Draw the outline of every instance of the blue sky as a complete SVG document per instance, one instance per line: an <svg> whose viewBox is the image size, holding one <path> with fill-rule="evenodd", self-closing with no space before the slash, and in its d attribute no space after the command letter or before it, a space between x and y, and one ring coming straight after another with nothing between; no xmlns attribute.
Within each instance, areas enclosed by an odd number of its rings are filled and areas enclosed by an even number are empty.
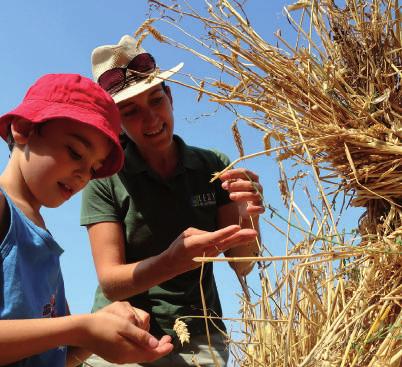
<svg viewBox="0 0 402 367"><path fill-rule="evenodd" d="M100 0L77 1L44 0L28 1L15 0L2 2L0 14L0 45L1 49L0 68L0 79L3 90L0 101L0 114L6 113L20 102L29 86L44 73L78 73L91 77L90 55L93 48L100 45L117 43L123 34L132 34L147 16L148 6L146 0L116 0L112 1ZM85 228L79 227L80 194L58 209L42 210L50 231L65 250L62 256L62 264L68 300L72 313L84 313L90 310L97 281ZM216 111L217 106L203 98L200 103L196 102L197 93L180 86L172 85L174 102L176 132L183 137L188 144L221 150L233 159L239 157L229 129L234 118L223 110ZM245 8L252 25L262 37L270 42L276 42L272 34L279 28L285 28L289 25L282 15L282 9L286 1L253 0L248 2ZM162 46L150 38L142 45L154 55L161 68L170 68L181 61L185 61L184 72L190 72L202 77L208 76L209 70L199 59L168 46ZM225 315L234 317L239 307L237 295L240 291L236 277L226 264L216 264L216 276ZM264 186L265 195L274 206L280 202L280 194L277 186L278 170L272 159L262 157L246 164L258 173ZM283 249L283 241L271 230L263 225L263 242L273 252ZM263 150L262 137L247 129L244 133L247 153ZM8 157L7 144L0 144L0 168L5 167ZM258 280L251 275L250 283Z"/></svg>

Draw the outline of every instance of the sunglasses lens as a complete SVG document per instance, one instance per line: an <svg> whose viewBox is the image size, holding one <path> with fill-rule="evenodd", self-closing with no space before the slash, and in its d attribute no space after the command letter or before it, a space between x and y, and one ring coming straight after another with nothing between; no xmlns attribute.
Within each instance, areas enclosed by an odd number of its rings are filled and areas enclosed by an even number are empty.
<svg viewBox="0 0 402 367"><path fill-rule="evenodd" d="M123 68L116 68L105 71L100 77L99 76L98 82L101 87L106 90L109 91L114 88L120 84L124 85L125 79L125 69Z"/></svg>
<svg viewBox="0 0 402 367"><path fill-rule="evenodd" d="M151 54L147 53L142 53L144 54L140 54L133 58L127 66L127 69L141 73L148 73L154 70L156 66L155 61Z"/></svg>
<svg viewBox="0 0 402 367"><path fill-rule="evenodd" d="M114 68L106 71L98 78L98 83L102 88L111 93L116 93L125 87L126 82L132 82L137 80L141 80L147 77L150 73L154 71L156 67L155 61L151 54L147 53L143 53L138 55L131 60L127 67ZM130 74L127 78L126 71L129 70L135 72Z"/></svg>

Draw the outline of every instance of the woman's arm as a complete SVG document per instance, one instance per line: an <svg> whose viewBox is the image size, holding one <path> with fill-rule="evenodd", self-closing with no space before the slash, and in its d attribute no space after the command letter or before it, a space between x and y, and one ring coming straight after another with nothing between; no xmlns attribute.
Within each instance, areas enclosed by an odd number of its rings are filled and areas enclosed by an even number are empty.
<svg viewBox="0 0 402 367"><path fill-rule="evenodd" d="M164 254L152 257L136 263L126 264L124 244L125 244L124 235L122 225L118 222L101 222L87 226L92 252L99 283L107 299L114 301L125 299L142 292L158 284L175 276L175 273L169 264L169 261Z"/></svg>
<svg viewBox="0 0 402 367"><path fill-rule="evenodd" d="M88 230L94 259L100 285L106 297L111 300L117 300L126 299L134 295L145 291L152 287L183 273L196 268L202 265L193 261L193 257L204 256L215 256L220 252L244 242L251 241L256 235L256 231L248 229L242 229L237 225L226 227L214 232L207 232L192 228L185 230L168 248L160 254L135 263L126 264L124 248L124 236L122 225L117 222L101 222L89 226Z"/></svg>

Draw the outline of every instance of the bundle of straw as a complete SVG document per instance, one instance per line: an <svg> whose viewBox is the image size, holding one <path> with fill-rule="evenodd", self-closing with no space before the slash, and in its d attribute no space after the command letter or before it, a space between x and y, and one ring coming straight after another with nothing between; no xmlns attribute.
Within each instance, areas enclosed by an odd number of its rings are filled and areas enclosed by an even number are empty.
<svg viewBox="0 0 402 367"><path fill-rule="evenodd" d="M235 358L239 366L402 366L402 144L402 37L400 8L397 0L345 0L340 6L329 0L300 0L284 9L297 38L293 47L280 33L276 35L282 47L269 44L256 33L238 2L226 0L205 1L208 15L201 15L185 1L174 1L172 5L153 0L151 4L163 12L159 20L180 29L180 21L187 17L200 22L208 32L206 38L191 36L207 51L203 53L161 34L155 27L156 19L148 19L136 34L141 40L149 33L159 40L190 51L219 70L221 76L212 81L206 79L189 86L236 113L236 120L242 119L261 132L267 150L241 158L245 159L275 151L281 170L283 160L291 159L310 168L321 196L324 214L314 214L309 223L316 222L315 234L310 231L281 258L260 257L256 259L261 265L270 260L283 260L285 265L274 286L263 264L259 269L262 293L258 302L252 303L246 293L243 300L243 341L232 341ZM359 245L352 247L338 230L330 195L335 196L341 191L351 195L353 205L365 208L365 214L359 221ZM285 172L280 186L291 217L297 210ZM339 189L331 193L325 191L323 183L339 181ZM241 136L235 124L232 129L240 152L243 156ZM243 108L250 108L255 115L242 115Z"/></svg>

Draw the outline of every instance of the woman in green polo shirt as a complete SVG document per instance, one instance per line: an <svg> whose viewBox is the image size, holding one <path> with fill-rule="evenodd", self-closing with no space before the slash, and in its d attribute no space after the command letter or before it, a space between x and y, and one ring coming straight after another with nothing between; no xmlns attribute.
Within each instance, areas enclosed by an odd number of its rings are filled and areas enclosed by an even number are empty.
<svg viewBox="0 0 402 367"><path fill-rule="evenodd" d="M228 170L219 180L210 183L212 174L225 168L230 163L224 154L186 145L181 138L173 134L173 100L170 89L163 81L179 70L182 64L164 72L159 72L152 56L136 46L136 40L129 36L124 36L117 45L102 46L95 49L92 55L93 72L95 80L112 95L121 112L124 135L125 165L121 172L107 179L93 180L84 192L81 219L81 225L87 225L100 286L97 291L94 310L113 300L127 300L132 304L149 312L151 316L150 328L154 335L174 334L172 329L176 318L185 316L190 334L190 343L182 346L177 342L174 352L162 359L146 366L189 366L194 355L201 366L215 366L215 360L223 367L228 359L228 351L221 333L215 327L225 331L224 323L219 319L210 324L214 357L209 351L204 319L191 317L204 315L199 286L201 265L191 260L197 256L216 256L223 251L228 256L252 256L258 253L256 238L259 232L251 228L251 217L258 228L258 217L264 210L261 198L261 187L255 173L241 169ZM214 278L212 262L203 267L202 287L209 315L221 317L222 311ZM252 269L252 263L241 262L230 264L238 274L245 275ZM94 355L89 361L92 366L111 366Z"/></svg>

